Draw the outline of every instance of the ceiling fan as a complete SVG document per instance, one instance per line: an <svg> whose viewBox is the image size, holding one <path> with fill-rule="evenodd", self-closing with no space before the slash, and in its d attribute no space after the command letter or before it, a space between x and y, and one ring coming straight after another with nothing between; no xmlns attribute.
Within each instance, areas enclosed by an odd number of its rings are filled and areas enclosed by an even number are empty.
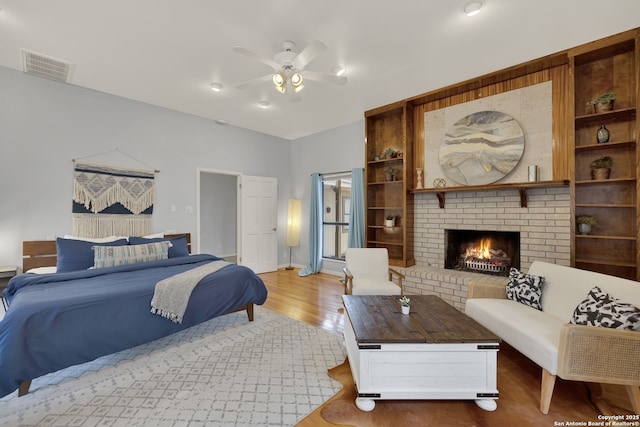
<svg viewBox="0 0 640 427"><path fill-rule="evenodd" d="M297 102L300 98L299 93L304 87L305 80L344 85L348 81L346 76L323 73L305 70L305 66L326 50L326 46L321 40L314 40L299 53L294 52L295 44L289 40L282 43L283 50L270 59L240 46L234 47L234 51L265 64L274 69L272 73L250 80L236 86L239 90L250 86L271 80L278 91L284 94L289 89L291 100Z"/></svg>

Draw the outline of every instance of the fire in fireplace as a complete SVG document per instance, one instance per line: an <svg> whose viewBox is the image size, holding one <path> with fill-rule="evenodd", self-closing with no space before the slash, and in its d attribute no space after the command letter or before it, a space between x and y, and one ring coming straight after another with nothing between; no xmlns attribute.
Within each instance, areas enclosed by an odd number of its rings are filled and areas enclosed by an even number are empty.
<svg viewBox="0 0 640 427"><path fill-rule="evenodd" d="M520 268L520 232L514 232L471 230L445 230L446 247L445 262L445 268L463 270L498 275L507 275L511 267Z"/></svg>

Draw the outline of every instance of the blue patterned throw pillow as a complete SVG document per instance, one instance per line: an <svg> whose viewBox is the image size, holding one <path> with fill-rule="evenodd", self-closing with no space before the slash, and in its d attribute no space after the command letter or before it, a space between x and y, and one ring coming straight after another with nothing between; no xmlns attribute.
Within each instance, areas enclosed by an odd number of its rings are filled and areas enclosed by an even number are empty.
<svg viewBox="0 0 640 427"><path fill-rule="evenodd" d="M94 268L100 268L111 267L152 261L168 259L168 251L172 244L167 241L135 245L117 246L94 246Z"/></svg>
<svg viewBox="0 0 640 427"><path fill-rule="evenodd" d="M640 331L640 309L632 304L623 302L612 297L595 285L589 292L586 298L575 309L570 322L573 324L595 326L626 330L631 330Z"/></svg>
<svg viewBox="0 0 640 427"><path fill-rule="evenodd" d="M511 268L509 274L509 278L506 290L506 294L508 299L527 305L538 310L542 310L541 303L542 287L545 281L545 277L526 274L521 272L515 268Z"/></svg>

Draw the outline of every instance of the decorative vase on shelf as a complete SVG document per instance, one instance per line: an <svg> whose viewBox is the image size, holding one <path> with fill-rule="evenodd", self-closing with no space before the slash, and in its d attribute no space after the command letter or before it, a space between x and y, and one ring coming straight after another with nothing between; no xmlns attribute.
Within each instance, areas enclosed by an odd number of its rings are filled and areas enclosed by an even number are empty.
<svg viewBox="0 0 640 427"><path fill-rule="evenodd" d="M589 224L582 223L578 224L578 229L579 233L583 235L587 235L591 233L592 229L592 226Z"/></svg>
<svg viewBox="0 0 640 427"><path fill-rule="evenodd" d="M392 219L386 219L385 222L385 227L394 227L394 220Z"/></svg>
<svg viewBox="0 0 640 427"><path fill-rule="evenodd" d="M410 314L410 306L407 306L403 305L401 306L402 312L402 314Z"/></svg>
<svg viewBox="0 0 640 427"><path fill-rule="evenodd" d="M608 129L604 126L606 125L601 125L597 132L597 142L600 143L604 143L608 142L610 137L610 133Z"/></svg>

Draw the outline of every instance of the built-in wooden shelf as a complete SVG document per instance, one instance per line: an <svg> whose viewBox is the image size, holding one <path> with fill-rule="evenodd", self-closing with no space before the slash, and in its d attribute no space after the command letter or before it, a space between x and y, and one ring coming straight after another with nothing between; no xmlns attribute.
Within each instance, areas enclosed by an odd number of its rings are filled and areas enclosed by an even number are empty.
<svg viewBox="0 0 640 427"><path fill-rule="evenodd" d="M624 183L626 182L631 183L636 181L636 179L634 178L609 178L611 179L601 180L586 180L576 181L575 184L578 185L592 185L603 184L620 183Z"/></svg>
<svg viewBox="0 0 640 427"><path fill-rule="evenodd" d="M617 260L603 259L581 258L576 258L576 263L587 264L592 264L596 265L609 266L614 265L612 266L628 267L635 268L636 264L632 262L626 262Z"/></svg>
<svg viewBox="0 0 640 427"><path fill-rule="evenodd" d="M626 146L634 146L637 142L634 140L626 140L624 141L612 141L605 143L597 143L579 146L576 146L575 149L577 151L588 151L606 149L621 147Z"/></svg>
<svg viewBox="0 0 640 427"><path fill-rule="evenodd" d="M635 117L636 113L636 108L624 108L600 113L588 114L575 117L576 124L585 124L590 123L599 122L603 120L610 120L627 118L631 118Z"/></svg>
<svg viewBox="0 0 640 427"><path fill-rule="evenodd" d="M576 234L576 238L579 239L594 239L615 240L624 240L635 241L637 237L633 236L616 236L598 235L590 234L586 235Z"/></svg>
<svg viewBox="0 0 640 427"><path fill-rule="evenodd" d="M462 192L485 191L511 189L518 189L520 194L521 207L527 207L527 190L531 188L540 188L559 187L569 185L570 180L557 180L555 181L542 181L518 183L510 183L496 184L463 186L434 188L416 189L410 191L415 194L424 193L436 193L439 201L439 208L445 208L445 194L449 192Z"/></svg>

